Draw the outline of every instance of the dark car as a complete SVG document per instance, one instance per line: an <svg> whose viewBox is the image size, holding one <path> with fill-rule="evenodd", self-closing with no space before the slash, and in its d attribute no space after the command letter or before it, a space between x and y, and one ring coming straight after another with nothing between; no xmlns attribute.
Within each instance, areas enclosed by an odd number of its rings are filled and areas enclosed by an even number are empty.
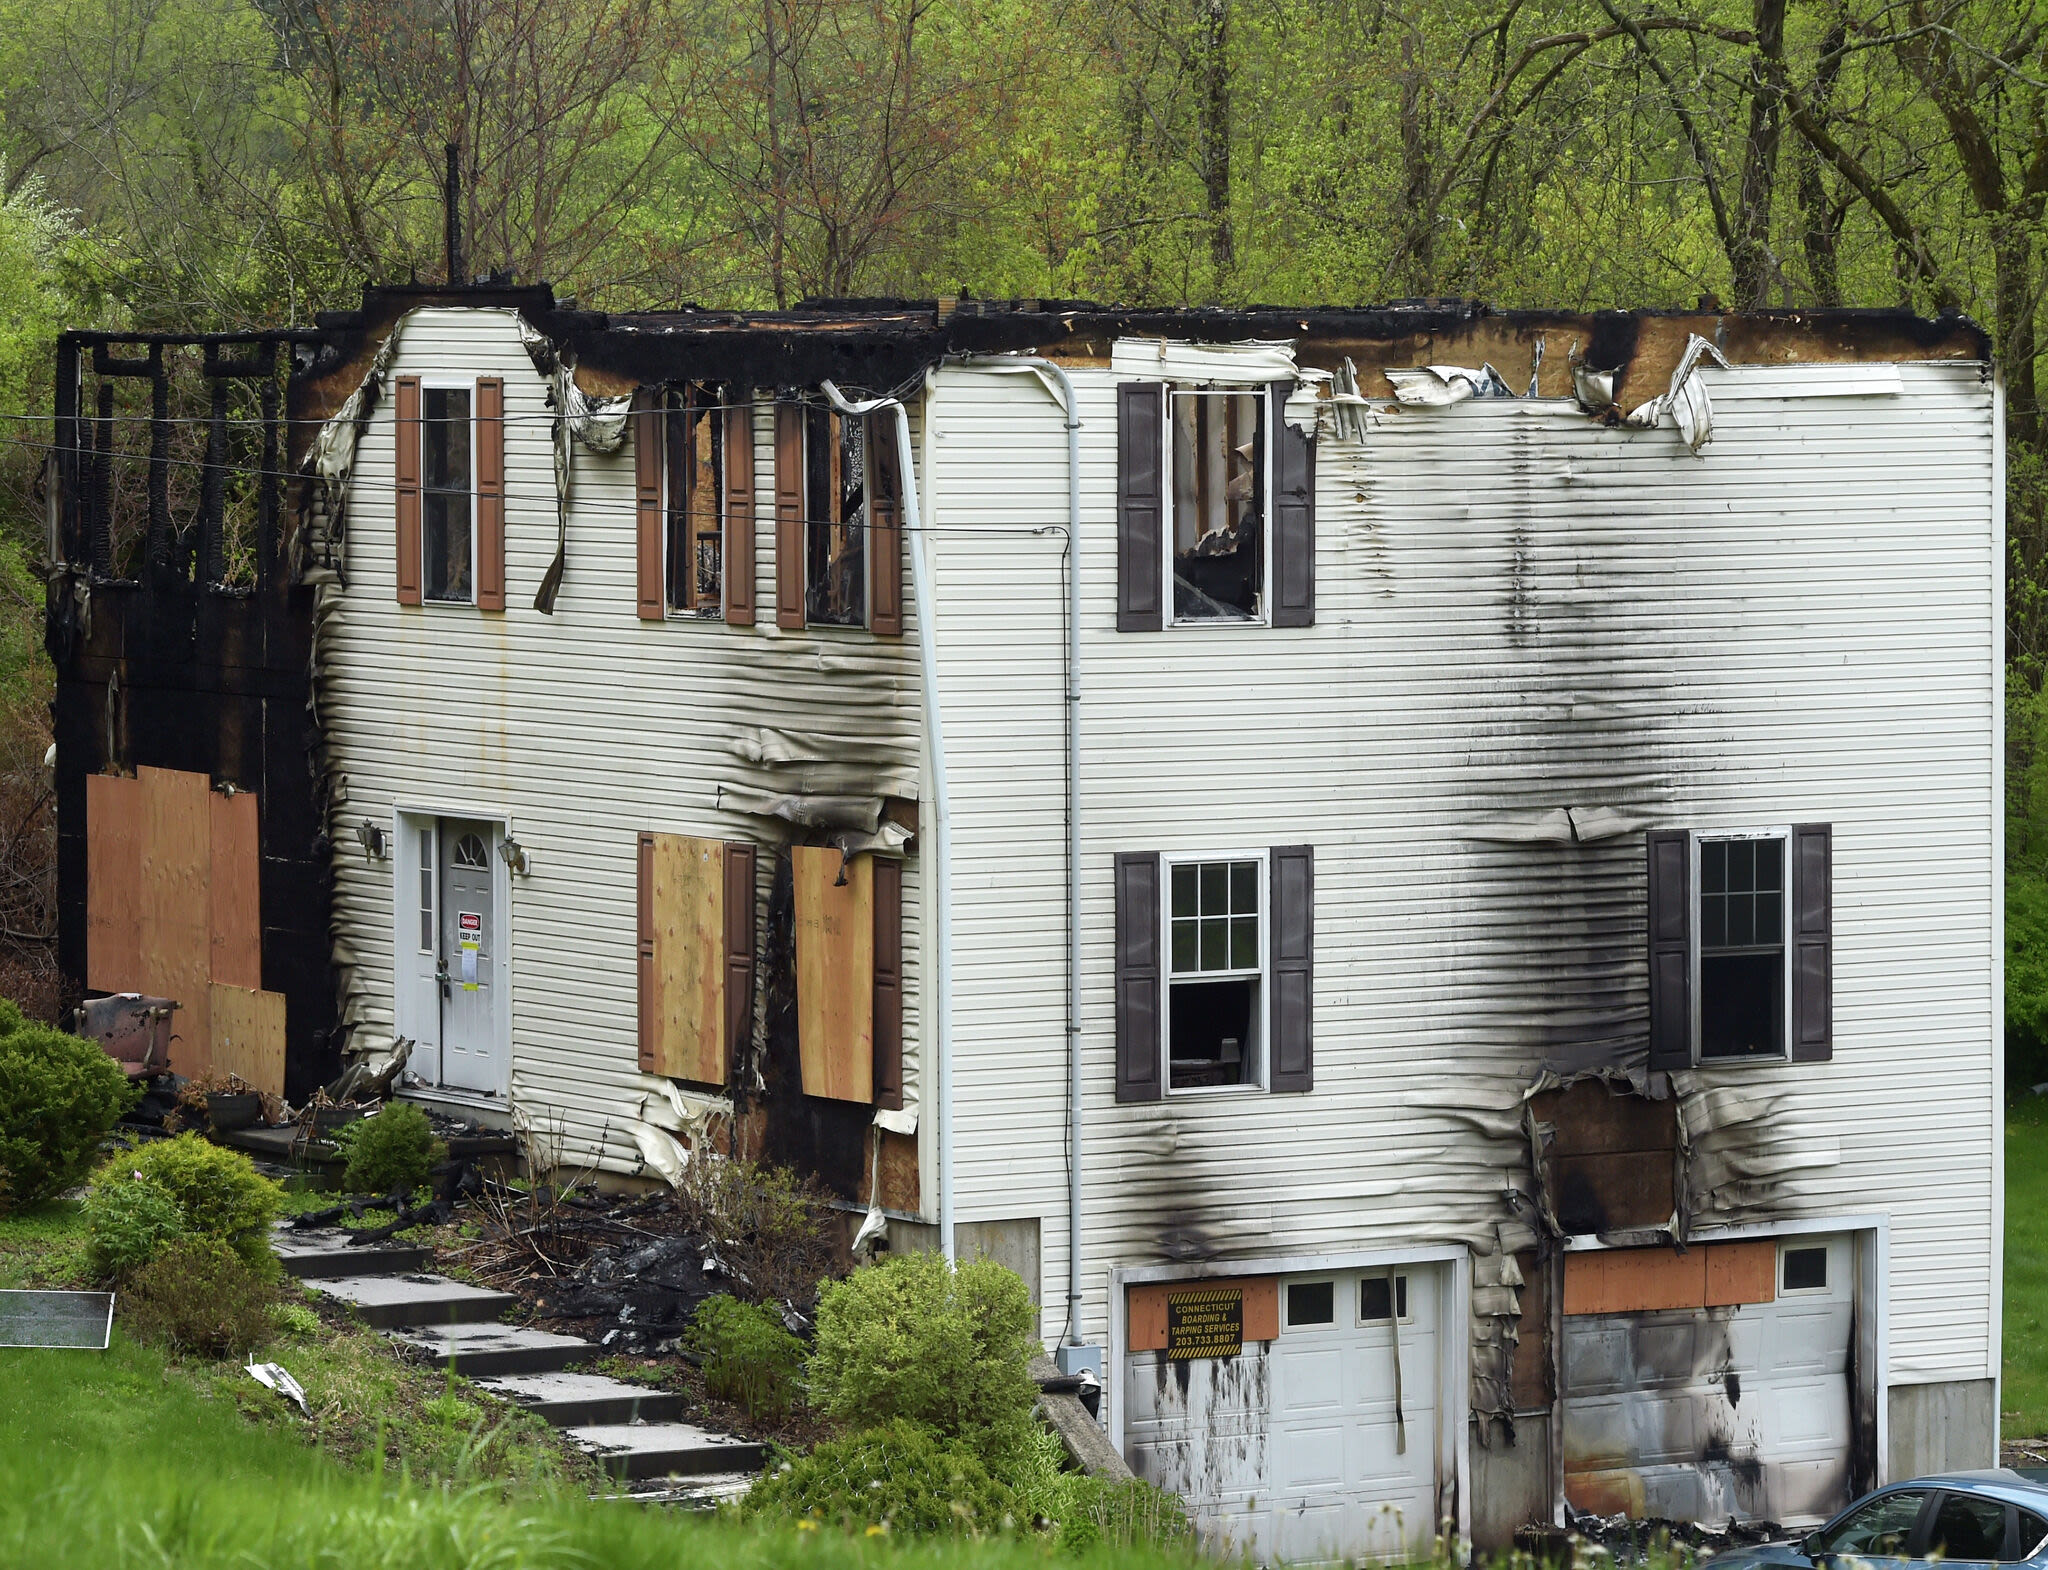
<svg viewBox="0 0 2048 1570"><path fill-rule="evenodd" d="M1824 1526L1793 1542L1759 1545L1716 1555L1703 1563L1717 1570L1781 1567L1800 1570L1850 1570L1859 1561L1884 1570L1910 1563L1939 1563L1948 1568L2026 1563L2048 1566L2048 1487L2008 1470L1985 1470L1922 1477L1888 1486L1857 1501Z"/></svg>

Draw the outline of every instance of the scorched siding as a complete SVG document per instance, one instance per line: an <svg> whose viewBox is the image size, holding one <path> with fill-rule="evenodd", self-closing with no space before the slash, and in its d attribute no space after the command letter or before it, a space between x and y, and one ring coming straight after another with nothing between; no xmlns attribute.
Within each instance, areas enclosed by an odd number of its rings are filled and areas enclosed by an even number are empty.
<svg viewBox="0 0 2048 1570"><path fill-rule="evenodd" d="M570 1165L638 1171L642 1160L627 1125L660 1110L636 1064L635 834L648 829L762 842L757 891L764 911L775 857L761 820L717 806L718 785L772 786L779 776L746 758L750 733L765 723L879 750L914 785L921 759L914 634L882 640L856 628L785 632L774 627L772 422L763 407L755 419L757 625L749 629L687 619L643 623L636 615L633 448L602 456L576 446L565 576L553 616L534 611L531 601L556 548L556 508L547 395L508 312L421 309L404 320L391 375L503 376L505 385L507 611L395 603L394 454L388 391L363 439L348 506L347 584L322 650L319 691L331 763L347 792L334 811L337 954L358 966L348 997L359 1048L391 1039L393 861L367 862L349 830L363 817L385 825L400 804L509 820L533 867L511 883L512 1093L521 1118ZM907 1099L918 1096L920 872L914 855L904 869Z"/></svg>
<svg viewBox="0 0 2048 1570"><path fill-rule="evenodd" d="M1716 1134L1730 1184L1698 1222L1890 1212L1891 1380L1978 1379L1995 1372L1996 740L1999 697L1993 390L1975 365L1910 365L1895 396L1838 396L1839 367L1710 368L1716 436L1698 459L1670 431L1608 430L1561 401L1474 401L1444 411L1380 407L1364 443L1318 438L1316 626L1115 633L1115 380L1077 367L1082 454L1085 1338L1105 1338L1107 1270L1193 1251L1240 1257L1460 1241L1492 1253L1508 1186L1527 1186L1518 1098L1539 1062L1606 1062L1646 1041L1641 825L1699 827L1834 824L1834 1061L1701 1071L1754 1118ZM954 828L959 1219L1041 1218L1046 1282L1064 1280L1065 1196L1061 646L1065 456L1058 410L1035 381L954 367L940 373L927 418L927 475ZM1121 850L1202 851L1303 842L1316 846L1315 1086L1312 1094L1223 1096L1120 1107L1113 1102L1112 857ZM1615 808L1637 828L1587 845L1498 844L1491 824L1560 806ZM1054 1285L1045 1330L1063 1328Z"/></svg>

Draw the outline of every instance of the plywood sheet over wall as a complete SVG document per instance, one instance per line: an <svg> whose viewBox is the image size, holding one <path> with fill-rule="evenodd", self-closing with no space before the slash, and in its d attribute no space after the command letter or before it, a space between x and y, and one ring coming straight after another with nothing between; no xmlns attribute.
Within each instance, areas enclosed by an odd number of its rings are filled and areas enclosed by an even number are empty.
<svg viewBox="0 0 2048 1570"><path fill-rule="evenodd" d="M872 857L864 855L845 860L835 848L797 847L791 851L796 933L797 999L802 1085L806 1095L866 1103L874 1100L873 1061L874 921Z"/></svg>
<svg viewBox="0 0 2048 1570"><path fill-rule="evenodd" d="M1264 1277L1215 1277L1133 1286L1128 1289L1126 1332L1129 1351L1166 1350L1168 1343L1168 1303L1175 1293L1233 1289L1242 1293L1243 1340L1247 1343L1274 1340L1279 1331L1278 1278Z"/></svg>
<svg viewBox="0 0 2048 1570"><path fill-rule="evenodd" d="M214 1075L236 1074L257 1090L283 1095L286 1008L284 994L213 983L209 989L209 1006L213 1035L209 1066Z"/></svg>
<svg viewBox="0 0 2048 1570"><path fill-rule="evenodd" d="M719 841L666 834L653 835L652 900L655 969L659 1003L654 1017L654 1073L702 1083L722 1084L726 1078L724 1061L726 946L724 899L724 845Z"/></svg>
<svg viewBox="0 0 2048 1570"><path fill-rule="evenodd" d="M1683 1253L1664 1247L1573 1252L1564 1256L1564 1311L1566 1315L1635 1313L1767 1303L1775 1300L1777 1245L1772 1240L1695 1245Z"/></svg>
<svg viewBox="0 0 2048 1570"><path fill-rule="evenodd" d="M99 991L134 991L176 1001L170 1066L188 1077L215 1070L239 1072L258 1088L282 1092L282 994L259 1009L279 1015L274 1069L264 1065L262 1080L231 1063L219 1064L213 992L216 982L255 995L261 984L260 853L257 799L252 793L216 794L204 774L144 767L133 778L87 777L87 986ZM247 1011L234 1016L238 1042L225 1055L237 1061L249 1036Z"/></svg>

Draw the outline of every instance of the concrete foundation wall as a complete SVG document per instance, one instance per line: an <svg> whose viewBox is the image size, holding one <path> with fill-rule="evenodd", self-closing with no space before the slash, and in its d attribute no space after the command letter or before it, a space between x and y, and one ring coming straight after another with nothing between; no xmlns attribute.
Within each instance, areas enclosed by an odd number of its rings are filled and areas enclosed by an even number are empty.
<svg viewBox="0 0 2048 1570"><path fill-rule="evenodd" d="M1997 1465L1997 1414L1994 1382L1988 1379L1892 1386L1889 1391L1889 1480L1896 1481L1937 1472L1990 1467Z"/></svg>
<svg viewBox="0 0 2048 1570"><path fill-rule="evenodd" d="M1508 1445L1495 1425L1490 1446L1481 1443L1475 1430L1470 1448L1471 1534L1474 1547L1484 1554L1511 1549L1515 1532L1524 1525L1552 1521L1554 1509L1549 1460L1549 1423L1545 1412L1518 1416L1514 1445Z"/></svg>

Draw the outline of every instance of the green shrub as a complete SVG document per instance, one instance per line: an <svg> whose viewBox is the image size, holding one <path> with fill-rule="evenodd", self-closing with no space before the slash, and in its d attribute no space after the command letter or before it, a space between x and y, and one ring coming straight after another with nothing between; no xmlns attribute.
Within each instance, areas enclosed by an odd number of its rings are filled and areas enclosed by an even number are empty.
<svg viewBox="0 0 2048 1570"><path fill-rule="evenodd" d="M265 1342L273 1327L269 1311L278 1299L274 1276L252 1266L234 1247L219 1238L189 1235L171 1243L135 1273L118 1300L128 1328L141 1339L163 1343L176 1350L219 1357L251 1351Z"/></svg>
<svg viewBox="0 0 2048 1570"><path fill-rule="evenodd" d="M777 1423L788 1416L795 1402L804 1356L804 1345L785 1328L780 1312L771 1306L743 1303L722 1293L701 1303L685 1336L686 1347L701 1358L707 1387L713 1396L741 1405L752 1420Z"/></svg>
<svg viewBox="0 0 2048 1570"><path fill-rule="evenodd" d="M0 1000L6 1006L0 1013L0 1215L33 1206L73 1186L89 1169L102 1139L140 1092L98 1044L25 1020L12 1001Z"/></svg>
<svg viewBox="0 0 2048 1570"><path fill-rule="evenodd" d="M152 1185L176 1203L187 1234L218 1239L235 1249L251 1266L265 1270L274 1268L267 1234L282 1205L281 1187L258 1174L246 1154L213 1145L194 1133L157 1141L118 1153L94 1175L87 1199L89 1209L102 1203L101 1190L136 1183Z"/></svg>
<svg viewBox="0 0 2048 1570"><path fill-rule="evenodd" d="M174 1198L156 1183L115 1171L111 1168L88 1189L82 1208L87 1234L86 1261L95 1278L121 1282L155 1258L167 1245L188 1234L184 1213Z"/></svg>
<svg viewBox="0 0 2048 1570"><path fill-rule="evenodd" d="M812 1403L846 1427L867 1428L898 1418L924 1424L943 1437L964 1442L999 1476L1015 1466L1020 1446L1029 1445L1037 1389L1027 1370L1035 1347L1033 1306L1021 1277L991 1260L979 1259L956 1268L935 1252L894 1255L826 1288L819 1302L815 1347L806 1370Z"/></svg>
<svg viewBox="0 0 2048 1570"><path fill-rule="evenodd" d="M337 1132L336 1142L346 1156L344 1187L349 1193L387 1195L401 1191L409 1193L426 1183L433 1166L446 1156L446 1146L436 1138L422 1109L409 1103L392 1102L375 1115L350 1123Z"/></svg>
<svg viewBox="0 0 2048 1570"><path fill-rule="evenodd" d="M853 1532L879 1527L897 1536L984 1535L1003 1530L1015 1521L1015 1497L1008 1487L992 1477L976 1455L961 1445L946 1443L915 1423L898 1421L841 1439L822 1443L757 1481L741 1506L744 1517L807 1520Z"/></svg>
<svg viewBox="0 0 2048 1570"><path fill-rule="evenodd" d="M271 1306L269 1313L273 1326L281 1332L300 1337L312 1337L324 1333L323 1323L313 1309L301 1302L280 1301Z"/></svg>
<svg viewBox="0 0 2048 1570"><path fill-rule="evenodd" d="M773 1303L788 1302L807 1309L815 1301L819 1281L833 1270L840 1233L837 1215L823 1201L822 1191L787 1168L762 1165L741 1159L717 1159L691 1162L677 1200L688 1225L710 1239L747 1300Z"/></svg>

